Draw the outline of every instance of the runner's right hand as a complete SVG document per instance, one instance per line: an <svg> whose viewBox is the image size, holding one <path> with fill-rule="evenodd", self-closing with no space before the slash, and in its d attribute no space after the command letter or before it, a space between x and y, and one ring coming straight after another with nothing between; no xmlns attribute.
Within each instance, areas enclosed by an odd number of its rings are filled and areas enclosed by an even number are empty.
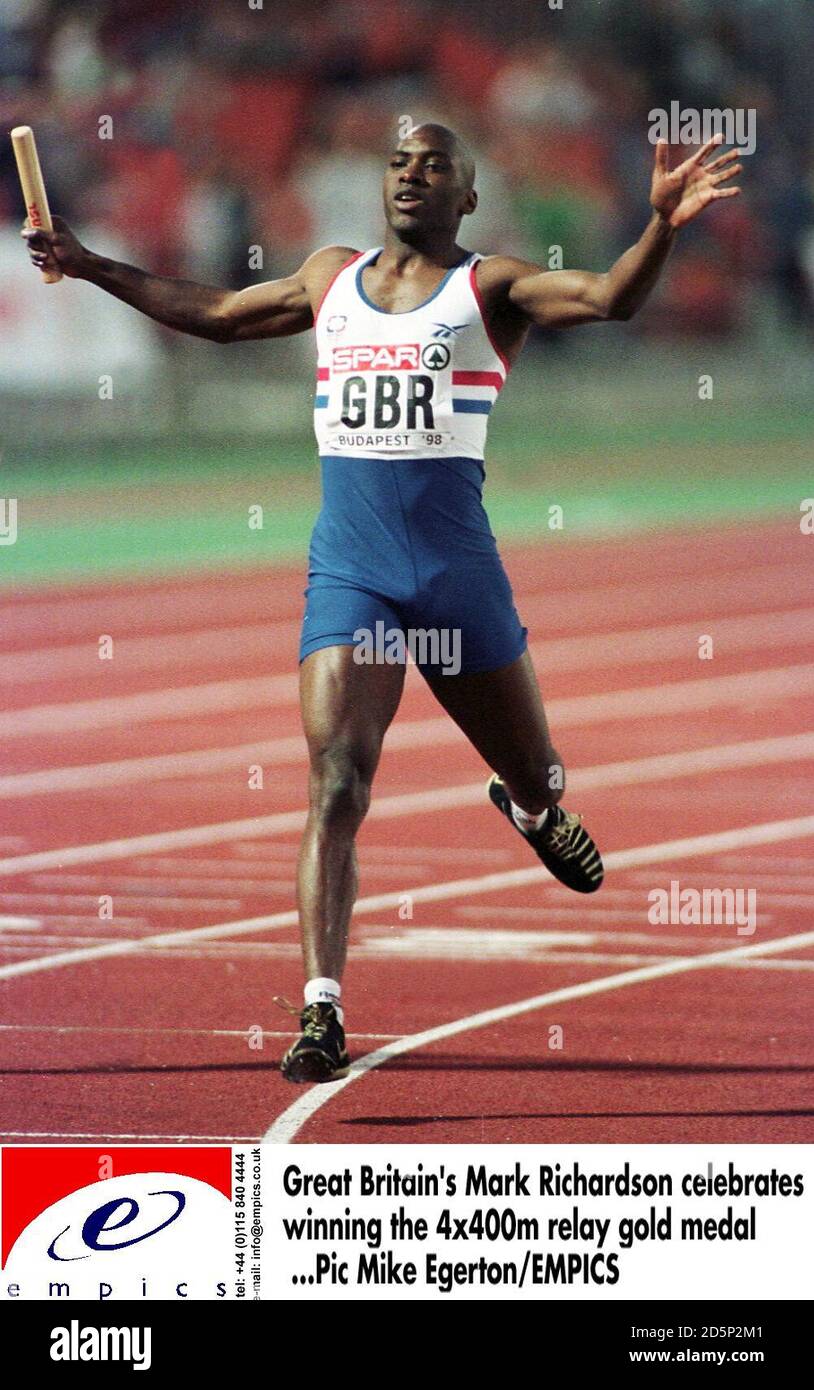
<svg viewBox="0 0 814 1390"><path fill-rule="evenodd" d="M27 220L21 231L21 236L26 240L31 263L40 270L60 270L63 275L73 278L81 278L89 260L90 254L73 233L63 218L54 215L53 220L54 230L50 232L30 227Z"/></svg>

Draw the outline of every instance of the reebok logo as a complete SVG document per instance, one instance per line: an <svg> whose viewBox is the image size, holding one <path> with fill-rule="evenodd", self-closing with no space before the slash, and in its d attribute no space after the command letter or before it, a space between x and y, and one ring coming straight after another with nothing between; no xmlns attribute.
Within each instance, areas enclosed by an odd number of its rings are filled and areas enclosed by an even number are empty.
<svg viewBox="0 0 814 1390"><path fill-rule="evenodd" d="M78 1320L72 1320L68 1326L59 1326L52 1329L50 1357L53 1361L115 1361L132 1362L132 1370L148 1370L151 1365L151 1328L80 1327Z"/></svg>

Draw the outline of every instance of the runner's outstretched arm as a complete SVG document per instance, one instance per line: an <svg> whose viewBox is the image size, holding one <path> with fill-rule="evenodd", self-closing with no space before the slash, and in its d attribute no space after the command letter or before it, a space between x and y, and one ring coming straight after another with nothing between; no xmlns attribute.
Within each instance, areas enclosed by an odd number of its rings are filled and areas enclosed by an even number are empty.
<svg viewBox="0 0 814 1390"><path fill-rule="evenodd" d="M313 324L312 308L335 271L354 254L348 247L326 247L312 254L293 275L235 291L156 275L94 253L83 246L63 218L54 217L54 232L22 228L31 260L38 269L58 267L67 277L87 280L166 326L188 334L221 342L286 336L308 330Z"/></svg>
<svg viewBox="0 0 814 1390"><path fill-rule="evenodd" d="M623 254L605 274L574 270L546 271L521 261L495 257L490 260L501 263L501 267L484 264L485 276L499 276L502 266L505 279L505 310L519 312L526 320L541 326L561 328L589 322L629 319L642 305L655 284L668 255L677 230L697 216L709 203L738 195L740 188L721 186L743 169L735 162L741 151L733 150L718 156L708 164L704 162L723 137L715 136L673 171L668 168L668 146L663 140L657 143L650 199L654 213L640 240Z"/></svg>

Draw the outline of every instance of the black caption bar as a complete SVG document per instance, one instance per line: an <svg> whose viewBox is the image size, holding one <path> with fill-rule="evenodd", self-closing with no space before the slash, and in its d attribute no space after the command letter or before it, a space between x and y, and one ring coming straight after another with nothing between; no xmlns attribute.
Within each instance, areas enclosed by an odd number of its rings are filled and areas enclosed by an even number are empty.
<svg viewBox="0 0 814 1390"><path fill-rule="evenodd" d="M177 1304L121 1302L100 1307L97 1303L29 1304L0 1309L0 1334L7 1351L13 1344L28 1380L58 1384L77 1375L99 1382L124 1375L137 1387L146 1377L189 1374L203 1358L210 1376L222 1371L233 1375L244 1359L240 1349L267 1347L274 1320L261 1310L247 1314L245 1305L202 1302L178 1308ZM615 1302L539 1300L548 1304L559 1359L565 1361L571 1373L629 1371L632 1379L665 1369L674 1371L708 1365L733 1370L757 1368L777 1374L800 1364L808 1346L803 1334L808 1320L806 1304L759 1302ZM539 1325L539 1309L531 1305L529 1326ZM526 1305L514 1305L516 1324ZM388 1316L385 1307L376 1316Z"/></svg>

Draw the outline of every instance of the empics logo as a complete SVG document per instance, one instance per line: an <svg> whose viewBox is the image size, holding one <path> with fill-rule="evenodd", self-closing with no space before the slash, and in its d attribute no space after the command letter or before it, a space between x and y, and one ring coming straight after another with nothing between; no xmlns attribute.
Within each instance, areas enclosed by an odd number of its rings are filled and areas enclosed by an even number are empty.
<svg viewBox="0 0 814 1390"><path fill-rule="evenodd" d="M7 1148L2 1151L2 1265L4 1273L0 1294L4 1298L74 1299L147 1298L226 1298L231 1242L232 1153L229 1147L174 1149L112 1147L106 1150L78 1146L58 1148Z"/></svg>
<svg viewBox="0 0 814 1390"><path fill-rule="evenodd" d="M133 1370L148 1370L151 1366L151 1328L125 1327L80 1327L78 1320L74 1319L66 1326L52 1328L50 1358L55 1361L116 1361L131 1362Z"/></svg>

